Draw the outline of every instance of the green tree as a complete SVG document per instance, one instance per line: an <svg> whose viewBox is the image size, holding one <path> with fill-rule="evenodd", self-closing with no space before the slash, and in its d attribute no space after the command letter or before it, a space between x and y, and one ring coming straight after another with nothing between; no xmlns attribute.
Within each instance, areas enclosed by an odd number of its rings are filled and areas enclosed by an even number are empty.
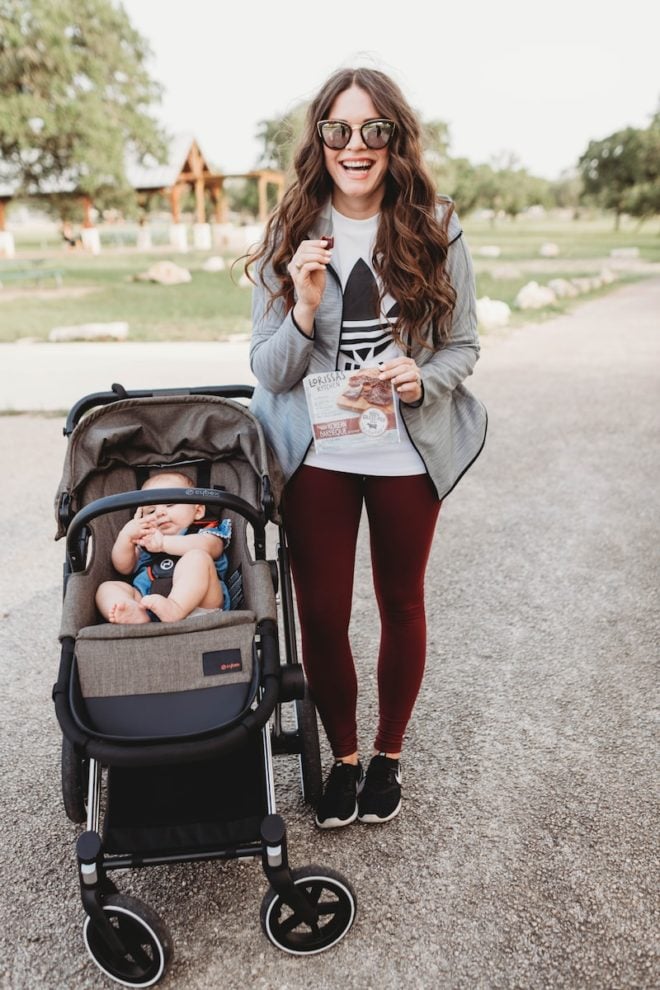
<svg viewBox="0 0 660 990"><path fill-rule="evenodd" d="M560 175L558 179L550 183L550 192L554 205L562 209L571 210L573 214L573 219L579 219L581 198L583 193L583 181L580 172L575 169L565 169Z"/></svg>
<svg viewBox="0 0 660 990"><path fill-rule="evenodd" d="M0 153L3 180L16 184L18 194L69 192L88 195L97 207L123 206L134 198L124 173L127 153L142 161L150 156L161 161L165 156L164 136L149 109L160 97L160 87L150 77L145 64L149 53L148 45L131 24L123 8L108 0L0 0Z"/></svg>
<svg viewBox="0 0 660 990"><path fill-rule="evenodd" d="M262 143L263 147L258 160L257 167L262 168L270 168L287 173L291 171L294 149L302 132L307 105L303 103L296 106L289 112L281 117L259 121L257 137Z"/></svg>
<svg viewBox="0 0 660 990"><path fill-rule="evenodd" d="M578 165L584 181L584 197L592 200L605 209L614 211L615 216L615 229L619 228L621 215L629 209L631 190L636 184L644 182L643 164L644 158L644 144L643 131L629 127L616 132L601 140L590 142L586 150L579 160Z"/></svg>
<svg viewBox="0 0 660 990"><path fill-rule="evenodd" d="M640 136L641 142L638 180L629 191L625 201L627 212L643 221L650 217L660 214L660 110L654 116L648 129L641 131Z"/></svg>

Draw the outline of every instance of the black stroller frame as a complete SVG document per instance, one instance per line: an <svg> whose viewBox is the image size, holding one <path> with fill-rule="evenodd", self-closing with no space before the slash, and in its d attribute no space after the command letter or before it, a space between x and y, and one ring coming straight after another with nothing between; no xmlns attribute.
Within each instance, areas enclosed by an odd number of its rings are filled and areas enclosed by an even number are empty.
<svg viewBox="0 0 660 990"><path fill-rule="evenodd" d="M227 510L244 519L253 536L253 560L264 561L281 603L285 658L281 663L277 617L264 617L256 623L253 647L254 672L237 709L235 704L225 721L193 731L175 730L172 735L116 736L93 723L81 694L75 635L62 634L60 667L53 693L56 715L62 731L62 788L65 811L72 821L86 824L76 846L81 897L85 915L83 934L88 953L103 973L125 986L149 987L160 981L172 956L172 940L166 925L153 910L136 898L120 894L108 874L115 869L260 856L269 887L261 905L261 927L274 946L296 955L313 954L334 946L349 931L356 913L356 896L349 882L338 872L316 866L290 868L285 823L276 810L272 755L289 754L299 757L303 799L314 805L321 793L321 761L316 714L297 655L293 596L285 531L280 521L268 474L261 478L261 506L256 506L229 491L208 487L121 492L97 498L76 510L69 493L61 491L58 502L59 529L66 534L64 593L72 576L85 574L94 540L92 523L96 518L142 506L170 502L203 504L212 511ZM70 410L63 433L69 438L85 426L85 414L118 402L147 402L185 396L201 396L247 411L237 400L252 396L250 385L128 392L120 386L84 397ZM277 561L266 558L266 525L278 524ZM296 729L283 727L282 704L294 703ZM155 696L145 695L144 708ZM202 633L213 636L211 624Z"/></svg>

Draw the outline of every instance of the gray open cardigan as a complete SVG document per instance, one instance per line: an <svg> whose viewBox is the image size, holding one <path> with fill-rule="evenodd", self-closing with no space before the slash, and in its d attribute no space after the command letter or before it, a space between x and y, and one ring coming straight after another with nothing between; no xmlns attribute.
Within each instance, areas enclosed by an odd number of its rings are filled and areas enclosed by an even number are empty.
<svg viewBox="0 0 660 990"><path fill-rule="evenodd" d="M420 406L400 405L403 424L423 461L440 499L446 496L477 457L484 444L487 422L486 407L461 384L472 372L479 355L473 267L456 214L450 220L447 271L457 296L449 341L437 352L421 347L412 347L411 354L420 369L424 390ZM268 294L259 280L254 290L252 310L253 330L250 352L251 368L258 382L250 409L259 420L288 480L303 462L313 438L302 381L307 375L336 369L341 331L343 298L340 282L330 265L323 298L316 314L312 338L303 334L280 300L267 311ZM312 239L332 234L331 209L329 201L309 235ZM271 270L265 269L266 285L277 285Z"/></svg>

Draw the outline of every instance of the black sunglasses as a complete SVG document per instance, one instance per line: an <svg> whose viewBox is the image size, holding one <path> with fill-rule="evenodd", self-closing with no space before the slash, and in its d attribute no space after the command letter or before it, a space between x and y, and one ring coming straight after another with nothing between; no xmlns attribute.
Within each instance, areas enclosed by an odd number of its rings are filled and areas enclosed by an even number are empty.
<svg viewBox="0 0 660 990"><path fill-rule="evenodd" d="M368 149L379 150L385 148L389 143L394 133L396 125L391 119L375 118L366 121L358 127L352 127L348 122L341 120L322 120L317 123L317 130L325 146L333 150L340 150L346 148L350 141L354 130L359 130L363 142Z"/></svg>

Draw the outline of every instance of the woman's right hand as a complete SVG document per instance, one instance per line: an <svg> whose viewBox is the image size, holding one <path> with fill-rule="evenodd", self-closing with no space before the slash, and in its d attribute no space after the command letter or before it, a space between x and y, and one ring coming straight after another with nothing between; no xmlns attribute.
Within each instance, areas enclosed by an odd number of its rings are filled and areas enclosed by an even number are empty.
<svg viewBox="0 0 660 990"><path fill-rule="evenodd" d="M326 279L326 268L331 259L332 254L328 248L325 240L304 240L298 247L288 266L288 270L294 283L297 299L294 309L294 317L303 331L311 333L315 314L320 304L325 289Z"/></svg>

